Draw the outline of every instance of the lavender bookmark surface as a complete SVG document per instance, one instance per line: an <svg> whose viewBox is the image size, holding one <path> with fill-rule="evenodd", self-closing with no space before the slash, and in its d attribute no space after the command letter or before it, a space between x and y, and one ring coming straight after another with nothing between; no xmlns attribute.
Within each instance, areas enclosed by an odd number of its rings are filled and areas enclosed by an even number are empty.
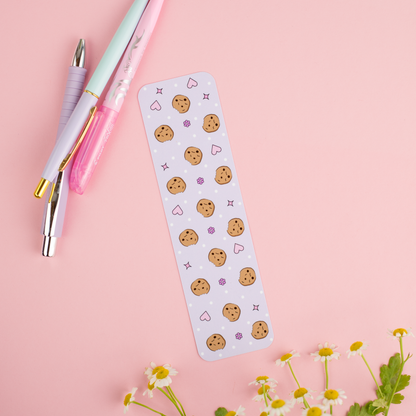
<svg viewBox="0 0 416 416"><path fill-rule="evenodd" d="M198 353L203 360L212 361L266 348L273 342L273 332L238 180L214 78L208 73L200 72L189 75L146 85L140 89L138 97L163 204L191 321Z"/></svg>

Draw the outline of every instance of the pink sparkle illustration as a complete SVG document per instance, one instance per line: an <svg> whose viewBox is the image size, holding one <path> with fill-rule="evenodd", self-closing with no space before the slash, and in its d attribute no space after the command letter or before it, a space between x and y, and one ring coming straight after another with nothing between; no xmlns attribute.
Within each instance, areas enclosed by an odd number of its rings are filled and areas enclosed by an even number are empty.
<svg viewBox="0 0 416 416"><path fill-rule="evenodd" d="M253 312L255 310L259 311L259 305L254 305L253 303Z"/></svg>
<svg viewBox="0 0 416 416"><path fill-rule="evenodd" d="M159 88L161 89L157 88L157 90L156 94L164 94L162 92L163 88Z"/></svg>
<svg viewBox="0 0 416 416"><path fill-rule="evenodd" d="M233 202L235 201L231 200L233 201L228 200L228 205L226 206L233 206Z"/></svg>
<svg viewBox="0 0 416 416"><path fill-rule="evenodd" d="M191 267L192 267L189 263L189 262L183 265L186 267L186 270Z"/></svg>
<svg viewBox="0 0 416 416"><path fill-rule="evenodd" d="M170 167L167 166L167 163L166 163L163 165L160 166L165 170Z"/></svg>
<svg viewBox="0 0 416 416"><path fill-rule="evenodd" d="M209 94L207 94L203 93L204 96L203 99L208 99L209 101Z"/></svg>

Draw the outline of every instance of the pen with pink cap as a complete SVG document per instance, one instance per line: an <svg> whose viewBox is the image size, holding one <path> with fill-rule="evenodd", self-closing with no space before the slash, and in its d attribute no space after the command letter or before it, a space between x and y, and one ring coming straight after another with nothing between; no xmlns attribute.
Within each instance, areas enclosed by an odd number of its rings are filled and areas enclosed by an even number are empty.
<svg viewBox="0 0 416 416"><path fill-rule="evenodd" d="M70 188L78 194L83 194L89 182L116 121L131 83L136 72L159 15L164 0L150 0L146 7L130 42L127 47L104 101L96 115L88 132L75 158L70 177Z"/></svg>

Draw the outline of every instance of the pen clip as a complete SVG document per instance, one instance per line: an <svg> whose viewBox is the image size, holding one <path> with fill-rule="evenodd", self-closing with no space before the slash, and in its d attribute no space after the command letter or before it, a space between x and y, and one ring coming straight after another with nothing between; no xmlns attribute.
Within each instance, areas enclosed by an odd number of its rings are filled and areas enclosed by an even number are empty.
<svg viewBox="0 0 416 416"><path fill-rule="evenodd" d="M85 137L88 130L92 122L97 110L97 109L96 105L90 109L89 116L74 145L72 149L65 158L62 162L58 169L60 172L64 171L64 170L72 158L75 154Z"/></svg>

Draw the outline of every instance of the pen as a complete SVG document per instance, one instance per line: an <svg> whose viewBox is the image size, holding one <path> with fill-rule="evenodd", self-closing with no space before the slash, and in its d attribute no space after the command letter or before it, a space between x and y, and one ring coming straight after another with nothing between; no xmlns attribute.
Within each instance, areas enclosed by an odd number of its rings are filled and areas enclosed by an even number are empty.
<svg viewBox="0 0 416 416"><path fill-rule="evenodd" d="M49 158L43 171L41 179L34 193L36 198L41 198L45 192L50 182L54 180L58 173L66 168L69 162L74 155L85 136L97 110L96 104L102 92L114 69L121 57L135 29L147 3L147 0L135 0L112 39L81 97L57 142Z"/></svg>
<svg viewBox="0 0 416 416"><path fill-rule="evenodd" d="M69 188L69 177L70 171L64 171L59 173L54 182L51 183L50 188L49 198L46 202L43 217L41 233L44 237L43 238L42 255L46 257L53 257L55 253L57 241L61 235L64 221L67 199ZM76 48L68 73L65 92L60 117L58 130L56 139L57 141L73 111L82 93L86 74L85 63L85 41L81 38ZM67 167L71 168L72 160Z"/></svg>
<svg viewBox="0 0 416 416"><path fill-rule="evenodd" d="M80 147L72 168L70 178L70 188L79 194L83 194L89 182L116 121L133 78L136 72L157 20L164 0L150 0L139 22L135 32L125 52L103 103L97 112L89 130Z"/></svg>

